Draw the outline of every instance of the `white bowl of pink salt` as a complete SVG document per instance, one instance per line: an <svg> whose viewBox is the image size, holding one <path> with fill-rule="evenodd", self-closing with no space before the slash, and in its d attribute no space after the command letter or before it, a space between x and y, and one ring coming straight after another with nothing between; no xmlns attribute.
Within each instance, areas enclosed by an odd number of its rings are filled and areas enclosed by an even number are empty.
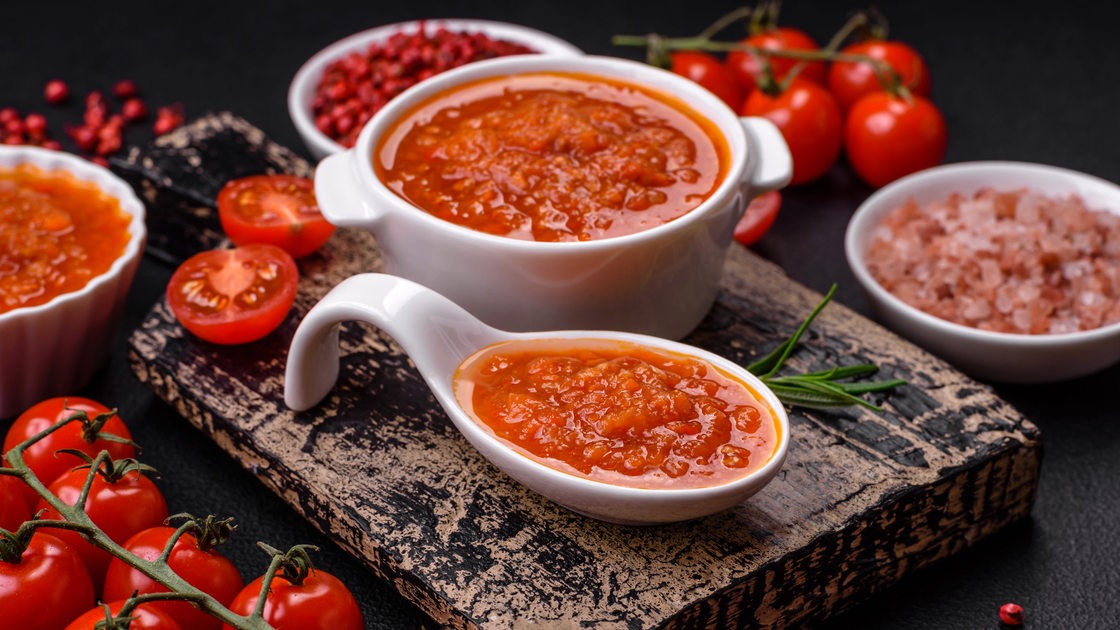
<svg viewBox="0 0 1120 630"><path fill-rule="evenodd" d="M932 168L901 179L877 191L858 208L847 227L845 246L849 265L881 322L972 376L986 380L1011 383L1039 383L1066 380L1094 373L1120 361L1120 186L1097 177L1058 167L1026 163L992 161L953 164Z"/></svg>

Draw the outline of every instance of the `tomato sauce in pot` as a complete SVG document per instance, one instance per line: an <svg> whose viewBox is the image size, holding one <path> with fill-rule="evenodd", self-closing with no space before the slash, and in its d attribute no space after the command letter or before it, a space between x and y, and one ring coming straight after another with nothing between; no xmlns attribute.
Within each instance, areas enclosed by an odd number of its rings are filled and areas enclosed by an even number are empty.
<svg viewBox="0 0 1120 630"><path fill-rule="evenodd" d="M401 117L374 150L373 165L380 180L399 196L441 219L485 233L535 241L586 241L635 233L677 219L703 203L720 186L729 164L729 146L714 124L672 96L620 81L573 73L536 73L485 79L437 95Z"/></svg>
<svg viewBox="0 0 1120 630"><path fill-rule="evenodd" d="M80 290L93 278L107 271L124 250L130 238L129 225L131 217L121 209L119 202L92 183L79 180L65 171L45 171L28 163L11 168L0 168L0 314L18 308L43 304L62 294Z"/></svg>
<svg viewBox="0 0 1120 630"><path fill-rule="evenodd" d="M607 340L580 339L501 343L485 348L463 362L453 379L457 401L473 418L523 455L564 472L620 486L677 489L716 486L750 474L770 460L780 443L780 426L772 409L750 385L697 358L626 342Z"/></svg>

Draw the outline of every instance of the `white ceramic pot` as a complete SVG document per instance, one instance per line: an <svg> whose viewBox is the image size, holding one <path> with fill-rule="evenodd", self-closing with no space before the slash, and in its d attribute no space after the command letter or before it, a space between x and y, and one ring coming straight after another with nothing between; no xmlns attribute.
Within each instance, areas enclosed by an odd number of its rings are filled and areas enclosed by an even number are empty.
<svg viewBox="0 0 1120 630"><path fill-rule="evenodd" d="M762 118L741 118L710 92L685 78L646 64L611 57L528 55L477 62L428 79L396 97L367 123L354 148L328 157L318 165L314 184L320 206L327 219L338 226L357 226L372 232L384 256L385 272L407 278L438 291L490 325L513 331L560 329L622 330L672 338L682 338L699 323L713 304L733 230L751 197L786 185L792 172L789 151L776 127ZM458 85L490 77L537 72L583 73L638 84L676 97L713 122L728 144L730 156L725 179L705 202L678 219L638 233L584 242L532 242L482 233L437 218L396 195L377 178L370 158L379 142L399 118L421 102Z"/></svg>

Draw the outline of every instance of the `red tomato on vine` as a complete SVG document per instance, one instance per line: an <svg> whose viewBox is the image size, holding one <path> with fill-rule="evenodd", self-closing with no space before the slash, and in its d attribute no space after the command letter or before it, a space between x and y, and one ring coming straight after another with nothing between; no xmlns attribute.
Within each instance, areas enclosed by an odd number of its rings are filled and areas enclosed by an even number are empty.
<svg viewBox="0 0 1120 630"><path fill-rule="evenodd" d="M734 109L739 107L744 97L744 89L738 77L716 57L708 53L697 51L678 51L671 53L670 70L701 85L723 100L728 106Z"/></svg>
<svg viewBox="0 0 1120 630"><path fill-rule="evenodd" d="M172 617L151 604L139 604L129 612L132 619L127 630L183 630L182 626L175 621ZM97 630L97 622L104 622L106 618L104 604L88 611L77 618L64 628L67 630ZM110 613L116 618L126 601L117 601L108 604Z"/></svg>
<svg viewBox="0 0 1120 630"><path fill-rule="evenodd" d="M849 162L858 176L873 187L881 187L901 177L940 164L947 146L947 126L938 108L926 98L914 95L906 96L895 95L885 92L875 92L862 97L849 112L845 129L845 146Z"/></svg>
<svg viewBox="0 0 1120 630"><path fill-rule="evenodd" d="M361 611L352 593L338 578L322 570L312 569L299 585L280 575L276 575L271 583L264 610L264 618L275 630L361 630L365 627ZM229 606L230 610L241 615L250 615L256 604L263 580L263 575L247 585ZM231 626L223 624L223 630L232 630Z"/></svg>
<svg viewBox="0 0 1120 630"><path fill-rule="evenodd" d="M134 467L124 468L129 462L116 462L113 470L95 473L84 507L91 520L113 541L122 544L139 531L162 524L169 514L163 494L155 484ZM98 591L112 556L88 542L76 531L52 528L51 533L72 547L82 558ZM80 468L66 473L49 486L49 490L66 504L76 505L90 471L86 468ZM41 499L35 511L43 510L42 519L61 519L59 512L50 506L45 499Z"/></svg>
<svg viewBox="0 0 1120 630"><path fill-rule="evenodd" d="M213 542L209 534L204 533L199 537L187 532L175 543L167 563L172 570L195 587L209 594L224 606L228 606L244 586L244 581L235 565L227 558L212 548ZM111 601L128 598L133 592L145 593L166 592L166 588L118 558L112 558L106 573L102 599ZM170 602L158 601L151 604L169 614L184 628L195 630L219 630L221 621L187 602ZM159 557L176 528L167 526L160 526L144 530L136 534L123 545L130 553L147 560L153 560Z"/></svg>
<svg viewBox="0 0 1120 630"><path fill-rule="evenodd" d="M760 49L774 51L817 51L820 47L814 39L802 30L793 27L781 26L767 29L742 39L740 43ZM729 53L725 59L725 64L740 81L747 93L754 91L765 72L764 60L749 51L734 51ZM800 61L789 57L769 56L768 60L773 79L780 83ZM823 85L825 81L825 66L822 61L805 62L797 77L811 80Z"/></svg>
<svg viewBox="0 0 1120 630"><path fill-rule="evenodd" d="M34 533L22 548L18 541L10 538L0 542L0 622L2 627L23 630L57 630L94 605L95 600L93 584L80 557L62 541L42 529Z"/></svg>
<svg viewBox="0 0 1120 630"><path fill-rule="evenodd" d="M756 90L748 96L740 112L744 116L761 116L768 119L778 127L789 148L793 161L792 185L813 181L822 176L833 166L840 152L843 135L843 118L834 97L820 84L798 77L781 94L771 95L762 90Z"/></svg>
<svg viewBox="0 0 1120 630"><path fill-rule="evenodd" d="M28 505L29 501L28 496L30 490L20 478L0 474L0 527L13 532L24 522L30 519L32 512Z"/></svg>
<svg viewBox="0 0 1120 630"><path fill-rule="evenodd" d="M839 52L849 55L862 55L886 63L897 76L898 82L914 94L928 97L931 91L931 78L927 64L920 54L909 45L899 41L885 40L867 40L846 47ZM864 95L874 92L886 91L878 73L873 65L867 62L858 63L837 61L833 63L829 69L827 83L842 109L847 111Z"/></svg>
<svg viewBox="0 0 1120 630"><path fill-rule="evenodd" d="M63 449L78 450L94 458L101 450L107 450L113 459L123 459L135 457L136 451L134 444L114 441L100 437L96 433L108 434L124 440L131 440L131 433L121 418L99 402L85 398L71 396L54 398L37 403L18 417L9 429L4 440L3 450L6 454L17 445L46 429L78 413L84 413L89 421L73 421L32 445L23 453L24 461L44 485L48 486L65 472L81 464L81 460L69 455L55 455L56 451ZM98 432L95 422L103 422Z"/></svg>

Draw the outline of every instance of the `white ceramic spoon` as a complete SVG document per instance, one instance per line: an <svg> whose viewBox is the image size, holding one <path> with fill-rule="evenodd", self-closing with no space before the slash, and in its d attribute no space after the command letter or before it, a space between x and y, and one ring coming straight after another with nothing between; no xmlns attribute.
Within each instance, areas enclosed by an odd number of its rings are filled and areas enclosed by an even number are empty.
<svg viewBox="0 0 1120 630"><path fill-rule="evenodd" d="M757 377L731 361L695 347L655 337L621 332L595 331L554 331L535 333L509 333L488 326L445 297L414 282L390 275L369 273L350 277L331 290L303 319L292 341L286 369L285 402L293 410L306 410L321 401L335 385L339 369L338 325L349 320L373 324L391 335L407 353L456 427L482 455L510 476L536 492L569 509L602 520L625 524L653 524L686 520L713 514L738 504L765 486L777 473L785 459L789 441L789 422L781 402ZM575 476L539 463L518 452L479 423L458 404L453 388L453 377L462 362L477 351L498 342L543 339L604 339L635 343L695 357L712 364L753 387L768 403L778 424L778 444L771 458L759 469L719 486L685 489L646 489L620 486Z"/></svg>

